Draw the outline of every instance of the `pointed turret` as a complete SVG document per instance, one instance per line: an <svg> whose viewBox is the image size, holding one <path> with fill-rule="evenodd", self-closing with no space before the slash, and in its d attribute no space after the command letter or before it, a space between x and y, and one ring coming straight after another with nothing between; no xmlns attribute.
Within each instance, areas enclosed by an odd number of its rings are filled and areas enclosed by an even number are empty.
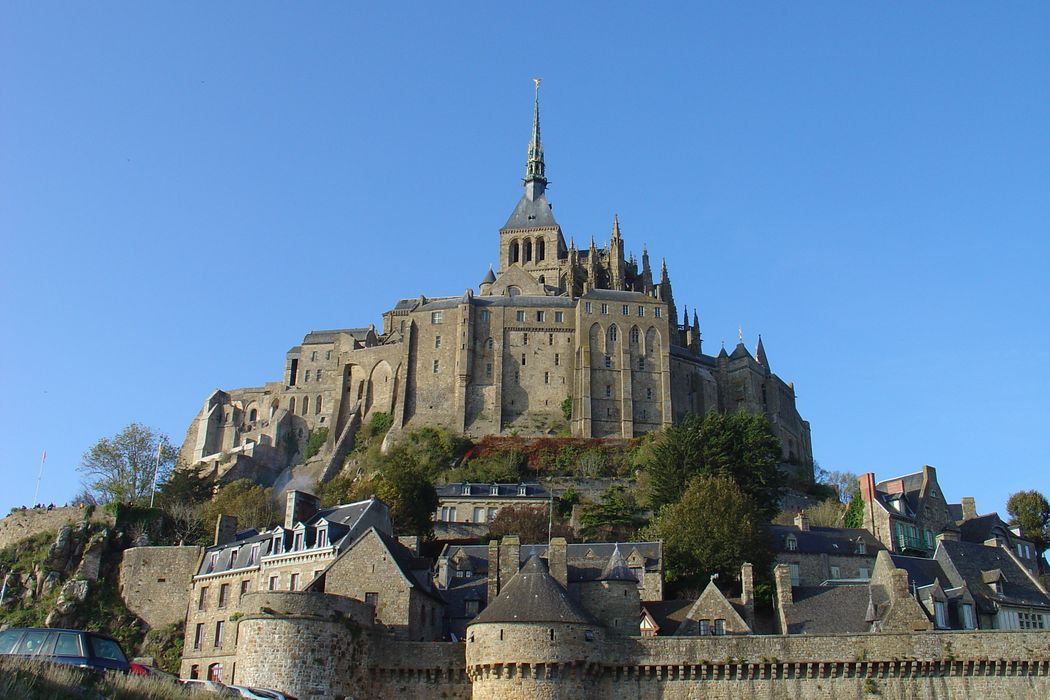
<svg viewBox="0 0 1050 700"><path fill-rule="evenodd" d="M495 275L491 265L490 265L487 273L482 281L482 284L493 284L496 280Z"/></svg>
<svg viewBox="0 0 1050 700"><path fill-rule="evenodd" d="M535 90L533 119L531 139L528 147L527 162L524 180L527 198L534 201L544 193L547 182L545 175L545 166L543 150L540 132L539 109L539 93L540 79L534 79Z"/></svg>
<svg viewBox="0 0 1050 700"><path fill-rule="evenodd" d="M598 579L601 581L626 581L637 582L636 576L632 574L617 544L614 548L614 551Z"/></svg>
<svg viewBox="0 0 1050 700"><path fill-rule="evenodd" d="M697 312L694 307L692 327L692 332L695 339L695 351L698 355L702 353L702 337Z"/></svg>
<svg viewBox="0 0 1050 700"><path fill-rule="evenodd" d="M768 369L769 366L761 335L759 333L755 359L762 365Z"/></svg>
<svg viewBox="0 0 1050 700"><path fill-rule="evenodd" d="M618 219L618 214L614 214L614 220L612 234L612 239L617 239L621 238L620 229Z"/></svg>

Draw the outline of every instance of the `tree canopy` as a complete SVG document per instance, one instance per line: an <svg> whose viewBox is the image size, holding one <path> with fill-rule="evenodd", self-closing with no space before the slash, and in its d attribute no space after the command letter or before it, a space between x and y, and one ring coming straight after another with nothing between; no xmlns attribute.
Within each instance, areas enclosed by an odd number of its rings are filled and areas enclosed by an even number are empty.
<svg viewBox="0 0 1050 700"><path fill-rule="evenodd" d="M602 492L600 503L589 503L583 506L580 518L580 532L588 541L626 541L633 537L643 524L642 509L637 502L634 493L623 486L613 486Z"/></svg>
<svg viewBox="0 0 1050 700"><path fill-rule="evenodd" d="M219 515L223 514L237 516L239 529L255 528L261 531L277 524L281 517L281 511L273 500L272 490L253 483L247 479L241 479L230 482L218 489L213 499L203 504L200 511L204 529L207 534L214 528Z"/></svg>
<svg viewBox="0 0 1050 700"><path fill-rule="evenodd" d="M1031 539L1042 555L1050 546L1050 504L1043 494L1034 490L1015 492L1007 500L1007 512L1011 517L1010 524L1020 526L1025 537Z"/></svg>
<svg viewBox="0 0 1050 700"><path fill-rule="evenodd" d="M654 441L642 461L648 483L649 504L655 511L680 499L684 487L693 477L701 475L721 475L733 480L743 492L751 497L767 521L776 514L784 478L777 467L781 451L780 442L765 416L742 411L726 414L710 411L705 416L687 415L679 424L665 429Z"/></svg>
<svg viewBox="0 0 1050 700"><path fill-rule="evenodd" d="M113 502L131 504L141 504L149 502L155 475L158 483L164 480L175 463L177 452L167 436L147 426L132 422L112 438L102 437L83 456L77 470L81 472L85 491L101 502Z"/></svg>
<svg viewBox="0 0 1050 700"><path fill-rule="evenodd" d="M738 578L741 564L751 562L758 573L769 569L772 557L767 531L763 525L764 517L754 501L729 477L722 475L693 477L679 500L662 508L645 534L646 538L663 540L668 584L678 589L693 592L701 590L713 574L719 574L725 581Z"/></svg>

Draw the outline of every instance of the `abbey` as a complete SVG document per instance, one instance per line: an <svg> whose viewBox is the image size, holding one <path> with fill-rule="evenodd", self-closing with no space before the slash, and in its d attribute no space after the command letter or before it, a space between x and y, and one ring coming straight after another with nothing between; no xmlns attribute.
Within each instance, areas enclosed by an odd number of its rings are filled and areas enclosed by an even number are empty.
<svg viewBox="0 0 1050 700"><path fill-rule="evenodd" d="M783 444L782 461L811 474L812 455L809 426L796 409L793 385L773 374L760 337L754 355L740 342L732 352L703 353L698 314L676 304L666 262L655 275L647 251L628 256L617 218L613 218L610 240L600 248L593 239L584 248L566 240L548 201L537 88L522 195L499 233L499 265L486 274L478 287L459 296L403 298L383 315L381 327L312 331L286 355L282 379L262 387L213 392L190 426L181 454L184 464L223 463L223 470L242 468L280 470L301 454L308 431L329 428L328 448L336 450L375 411L393 417L393 431L437 424L473 436L514 433L527 437L571 432L575 437L630 438L670 425L688 413L744 410L767 414Z"/></svg>

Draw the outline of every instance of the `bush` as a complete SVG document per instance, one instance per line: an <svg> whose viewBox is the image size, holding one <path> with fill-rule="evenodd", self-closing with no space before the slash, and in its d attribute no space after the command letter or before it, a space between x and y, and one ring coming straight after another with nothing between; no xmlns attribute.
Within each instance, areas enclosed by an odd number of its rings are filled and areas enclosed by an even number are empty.
<svg viewBox="0 0 1050 700"><path fill-rule="evenodd" d="M310 459L318 454L325 444L329 435L329 428L325 427L313 430L310 430L303 459L305 461Z"/></svg>

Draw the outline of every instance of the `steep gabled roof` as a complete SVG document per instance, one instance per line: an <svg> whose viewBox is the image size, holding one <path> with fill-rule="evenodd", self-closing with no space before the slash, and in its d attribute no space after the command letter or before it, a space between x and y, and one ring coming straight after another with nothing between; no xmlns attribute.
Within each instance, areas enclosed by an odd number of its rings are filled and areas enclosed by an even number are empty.
<svg viewBox="0 0 1050 700"><path fill-rule="evenodd" d="M871 624L865 619L869 617L869 587L865 585L840 585L824 587L794 587L794 601L792 605L785 608L790 634L864 633L870 631Z"/></svg>
<svg viewBox="0 0 1050 700"><path fill-rule="evenodd" d="M573 600L566 591L549 573L546 562L538 556L533 555L526 563L507 583L496 598L475 618L472 624L489 623L569 623L587 625L597 625L596 621Z"/></svg>
<svg viewBox="0 0 1050 700"><path fill-rule="evenodd" d="M1028 572L1014 560L1010 553L1001 547L958 541L944 540L939 543L935 558L948 560L944 570L951 576L956 571L963 581L952 581L953 585L965 584L980 607L987 612L993 611L997 605L1036 606L1050 610L1050 596L1037 585ZM1002 593L998 593L986 581L996 570L1002 574Z"/></svg>
<svg viewBox="0 0 1050 700"><path fill-rule="evenodd" d="M523 194L502 230L521 229L530 229L559 227L553 215L552 209L544 194L533 200Z"/></svg>

